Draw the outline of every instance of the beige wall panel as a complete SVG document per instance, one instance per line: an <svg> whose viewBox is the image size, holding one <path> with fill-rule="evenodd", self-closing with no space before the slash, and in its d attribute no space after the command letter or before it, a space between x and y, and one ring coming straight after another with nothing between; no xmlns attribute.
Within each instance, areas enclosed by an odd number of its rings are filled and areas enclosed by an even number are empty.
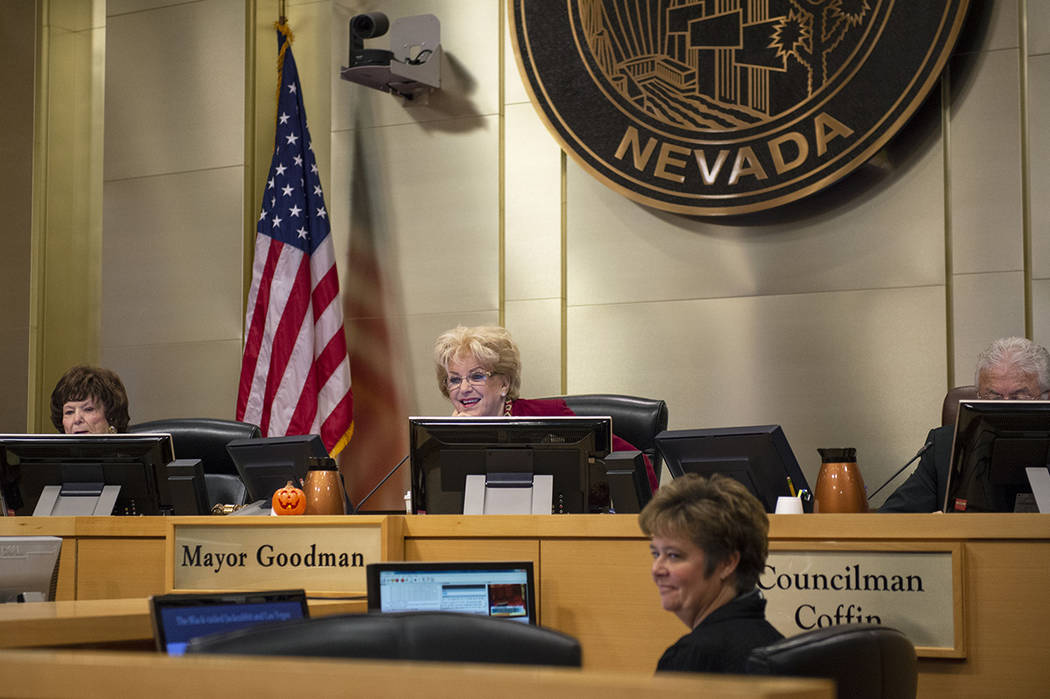
<svg viewBox="0 0 1050 699"><path fill-rule="evenodd" d="M973 380L973 370L978 353L996 338L1013 335L1021 336L1025 335L1023 276L1021 272L1005 272L980 274L956 275L953 282L955 369L955 385L971 384Z"/></svg>
<svg viewBox="0 0 1050 699"><path fill-rule="evenodd" d="M538 397L561 395L561 303L559 299L541 299L543 300L507 301L505 313L505 326L512 334L521 352L522 368L521 397Z"/></svg>
<svg viewBox="0 0 1050 699"><path fill-rule="evenodd" d="M951 174L950 206L952 215L953 270L958 274L1022 269L1022 240L1018 65L1017 51L1011 50L981 53L975 65L973 79L966 92L952 103L949 163Z"/></svg>
<svg viewBox="0 0 1050 699"><path fill-rule="evenodd" d="M944 289L940 286L899 289L579 307L569 308L568 393L615 392L661 398L669 405L669 426L676 429L781 423L811 486L819 466L818 446L855 446L866 481L877 485L913 454L937 418L945 389Z"/></svg>
<svg viewBox="0 0 1050 699"><path fill-rule="evenodd" d="M186 4L186 0L106 0L105 5L106 12L110 17L118 15L159 9L175 5ZM76 0L68 0L72 2L76 2Z"/></svg>
<svg viewBox="0 0 1050 699"><path fill-rule="evenodd" d="M520 72L518 63L515 57L513 43L511 36L511 17L509 11L505 15L505 22L503 30L505 63L504 76L504 105L524 103L530 103L530 99Z"/></svg>
<svg viewBox="0 0 1050 699"><path fill-rule="evenodd" d="M965 52L977 50L987 51L1008 48L1015 48L1019 46L1018 31L1018 0L971 0L968 19L969 24L960 39L956 52ZM974 44L977 38L982 39L979 45ZM1033 0L1025 0L1030 4ZM1034 0L1036 3L1044 0Z"/></svg>
<svg viewBox="0 0 1050 699"><path fill-rule="evenodd" d="M1028 58L1028 99L1029 119L1028 162L1030 170L1029 190L1030 226L1032 241L1032 276L1039 278L1050 278L1050 53ZM1046 3L1046 21L1050 25L1050 3Z"/></svg>
<svg viewBox="0 0 1050 699"><path fill-rule="evenodd" d="M111 17L107 30L105 178L109 180L173 172L243 164L244 66L244 3L225 0L207 0Z"/></svg>
<svg viewBox="0 0 1050 699"><path fill-rule="evenodd" d="M103 242L103 344L109 347L240 339L242 326L241 293L242 224L240 203L244 177L242 166L219 169L110 182L105 185L105 236Z"/></svg>
<svg viewBox="0 0 1050 699"><path fill-rule="evenodd" d="M1027 12L1028 50L1029 55L1045 54L1050 53L1050 4L1044 0L1027 0L1026 5Z"/></svg>
<svg viewBox="0 0 1050 699"><path fill-rule="evenodd" d="M7 323L10 311L5 311L3 316L5 324L0 340L0 381L4 387L4 398L0 403L0 433L19 433L26 432L28 428L27 417L28 365L29 328L28 321L17 324ZM23 306L28 306L26 288L20 294L5 296L5 303L18 302Z"/></svg>
<svg viewBox="0 0 1050 699"><path fill-rule="evenodd" d="M400 271L405 313L412 314L446 313L457 310L469 312L498 308L498 117L488 117L448 123L443 131L429 131L426 126L413 124L396 127L371 129L361 133L365 152L361 154L361 170L375 188L373 204L383 212L389 228L378 233L389 236Z"/></svg>
<svg viewBox="0 0 1050 699"><path fill-rule="evenodd" d="M185 417L204 417L234 419L241 357L241 344L239 340L117 347L103 347L101 363L118 372L126 386L132 423L164 418Z"/></svg>
<svg viewBox="0 0 1050 699"><path fill-rule="evenodd" d="M561 297L561 200L560 151L530 104L518 104L506 107L505 130L505 220L506 296L508 300Z"/></svg>
<svg viewBox="0 0 1050 699"><path fill-rule="evenodd" d="M113 0L69 0L50 0L48 18L52 27L73 31L81 31L91 28L104 28L106 23L106 14L108 7L114 4ZM5 13L9 12L9 5L5 3ZM9 18L5 15L5 21Z"/></svg>
<svg viewBox="0 0 1050 699"><path fill-rule="evenodd" d="M342 0L334 7L332 21L341 31L333 32L333 130L343 130L360 126L383 126L434 121L429 128L437 132L458 130L462 123L459 119L498 113L500 76L498 56L501 34L499 26L499 2L492 0ZM339 78L339 68L348 64L349 20L355 14L379 10L383 11L393 23L397 18L431 13L441 21L441 42L444 54L441 70L441 88L415 103L405 103L401 98ZM365 48L390 49L389 33L380 38L365 40Z"/></svg>
<svg viewBox="0 0 1050 699"><path fill-rule="evenodd" d="M4 20L0 25L0 62L6 66L5 109L0 110L0 130L5 136L0 142L0 162L4 162L4 171L0 178L0 210L5 211L4 250L0 258L0 298L5 299L0 321L4 331L0 337L0 384L5 387L5 398L0 404L0 431L21 432L27 429L27 399L30 363L28 350L29 338L31 283L30 275L32 235L34 130L36 42L36 13L34 0L17 0L4 5Z"/></svg>
<svg viewBox="0 0 1050 699"><path fill-rule="evenodd" d="M351 221L351 215L367 215L370 227L374 228L386 219L384 212L376 212L374 207L355 206L352 200L352 187L356 178L369 179L369 172L356 172L355 151L355 142L358 132L354 130L331 132L331 173L328 186L324 190L341 291L345 292L347 287L347 276ZM372 197L380 198L384 195L373 186L362 189Z"/></svg>
<svg viewBox="0 0 1050 699"><path fill-rule="evenodd" d="M1050 346L1050 280L1044 279L1037 279L1032 281L1033 338L1035 342L1044 346Z"/></svg>
<svg viewBox="0 0 1050 699"><path fill-rule="evenodd" d="M53 27L46 29L48 44L46 133L42 134L46 163L40 175L45 192L36 192L41 257L37 260L40 278L33 281L41 314L38 318L41 363L37 371L44 400L55 380L74 363L97 361L101 320L101 284L100 275L102 228L103 98L107 34L105 27L73 32Z"/></svg>
<svg viewBox="0 0 1050 699"><path fill-rule="evenodd" d="M410 383L409 410L411 415L448 415L452 413L451 403L441 394L437 384L433 358L434 342L439 334L460 324L467 326L498 324L498 312L494 309L487 311L417 315L409 316L403 319L406 330L410 367Z"/></svg>
<svg viewBox="0 0 1050 699"><path fill-rule="evenodd" d="M919 156L914 163L851 204L812 219L771 225L731 225L657 212L637 204L605 187L570 160L568 170L568 298L572 304L810 292L823 290L943 284L944 275L941 146L935 145Z"/></svg>

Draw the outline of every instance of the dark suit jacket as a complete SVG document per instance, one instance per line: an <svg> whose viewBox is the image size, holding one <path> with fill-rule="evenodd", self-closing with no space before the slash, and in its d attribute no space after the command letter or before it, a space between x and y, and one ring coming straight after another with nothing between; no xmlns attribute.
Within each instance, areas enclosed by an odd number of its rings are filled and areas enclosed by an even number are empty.
<svg viewBox="0 0 1050 699"><path fill-rule="evenodd" d="M666 650L657 665L657 673L666 671L744 674L747 659L753 649L781 640L784 636L764 618L766 601L756 589L739 596L710 613L698 626Z"/></svg>
<svg viewBox="0 0 1050 699"><path fill-rule="evenodd" d="M945 497L951 458L951 451L954 434L954 425L949 425L931 430L927 437L927 443L932 442L932 445L921 458L918 466L909 477L879 508L879 512L902 512L927 513L942 509Z"/></svg>

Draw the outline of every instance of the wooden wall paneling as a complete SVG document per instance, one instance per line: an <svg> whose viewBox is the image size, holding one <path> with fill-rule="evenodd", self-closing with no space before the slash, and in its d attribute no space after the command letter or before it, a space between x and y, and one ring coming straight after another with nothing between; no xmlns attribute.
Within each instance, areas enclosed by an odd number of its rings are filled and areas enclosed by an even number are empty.
<svg viewBox="0 0 1050 699"><path fill-rule="evenodd" d="M164 593L164 558L165 540L161 538L119 538L97 539L88 538L79 540L77 562L77 599L96 599L142 597Z"/></svg>
<svg viewBox="0 0 1050 699"><path fill-rule="evenodd" d="M647 540L612 540L561 539L541 541L543 572L539 586L546 592L540 613L544 624L579 638L584 648L584 667L590 669L653 671L663 651L689 630L674 616L663 610L650 574L651 560Z"/></svg>

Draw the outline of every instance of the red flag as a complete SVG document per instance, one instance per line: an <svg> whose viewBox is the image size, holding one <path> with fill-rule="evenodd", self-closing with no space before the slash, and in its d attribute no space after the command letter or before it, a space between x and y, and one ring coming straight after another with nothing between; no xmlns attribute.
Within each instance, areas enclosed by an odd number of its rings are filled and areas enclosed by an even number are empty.
<svg viewBox="0 0 1050 699"><path fill-rule="evenodd" d="M258 222L252 280L247 307L245 342L237 404L237 420L258 424L264 436L319 434L333 457L344 448L353 432L353 401L336 266L329 222L307 124L298 75L290 46L291 32L283 25L277 27L280 71L274 153Z"/></svg>
<svg viewBox="0 0 1050 699"><path fill-rule="evenodd" d="M383 222L372 207L366 164L362 155L365 145L358 141L355 151L351 228L344 311L351 338L351 361L355 392L355 424L360 428L351 445L344 451L341 466L352 498L365 510L393 511L403 507L403 495L408 486L409 467L407 463L364 503L360 502L407 453L408 439L406 400L407 362L402 351L403 333L398 320L404 315L397 312L396 285L388 282L384 273L384 262L390 267L392 251L384 243Z"/></svg>

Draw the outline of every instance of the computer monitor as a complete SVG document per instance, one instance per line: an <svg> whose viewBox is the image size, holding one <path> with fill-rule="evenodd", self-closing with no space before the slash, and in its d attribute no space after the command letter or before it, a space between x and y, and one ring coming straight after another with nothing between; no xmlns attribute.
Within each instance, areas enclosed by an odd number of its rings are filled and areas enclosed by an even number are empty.
<svg viewBox="0 0 1050 699"><path fill-rule="evenodd" d="M2 536L0 540L0 602L25 601L54 601L59 559L62 543L62 538L50 536Z"/></svg>
<svg viewBox="0 0 1050 699"><path fill-rule="evenodd" d="M612 432L611 417L413 417L409 417L412 503L414 513L463 514L467 476L479 476L491 487L530 487L534 476L551 476L551 511L555 513L585 513L601 506L601 497L608 499L608 489L603 487L604 465L597 461L610 452Z"/></svg>
<svg viewBox="0 0 1050 699"><path fill-rule="evenodd" d="M676 479L686 473L695 473L706 476L716 473L727 475L739 481L761 501L767 512L774 512L778 497L796 494L801 490L809 491L808 484L779 424L758 426L664 431L655 437L656 444L666 463L670 474Z"/></svg>
<svg viewBox="0 0 1050 699"><path fill-rule="evenodd" d="M203 593L175 593L150 597L150 608L156 646L159 651L171 655L183 655L191 639L213 634L229 632L263 623L274 623L310 617L305 590L293 590Z"/></svg>
<svg viewBox="0 0 1050 699"><path fill-rule="evenodd" d="M201 459L179 459L167 464L165 471L171 506L174 515L205 515L210 513L209 497L207 489L206 477Z"/></svg>
<svg viewBox="0 0 1050 699"><path fill-rule="evenodd" d="M366 565L368 609L372 612L448 611L503 618L537 625L535 603L533 565L531 561L510 562L385 562Z"/></svg>
<svg viewBox="0 0 1050 699"><path fill-rule="evenodd" d="M156 515L172 513L172 502L165 468L175 458L170 434L135 433L103 435L87 434L64 435L18 434L0 435L0 469L4 471L2 480L21 502L15 509L17 515Z"/></svg>
<svg viewBox="0 0 1050 699"><path fill-rule="evenodd" d="M1050 461L1050 401L987 401L973 400L960 402L957 418L944 505L944 512L1037 512L1026 467L1046 469Z"/></svg>
<svg viewBox="0 0 1050 699"><path fill-rule="evenodd" d="M251 501L270 500L274 492L291 481L298 487L303 487L309 464L309 457L324 457L328 454L319 435L296 435L292 436L232 440L226 447L248 492Z"/></svg>

